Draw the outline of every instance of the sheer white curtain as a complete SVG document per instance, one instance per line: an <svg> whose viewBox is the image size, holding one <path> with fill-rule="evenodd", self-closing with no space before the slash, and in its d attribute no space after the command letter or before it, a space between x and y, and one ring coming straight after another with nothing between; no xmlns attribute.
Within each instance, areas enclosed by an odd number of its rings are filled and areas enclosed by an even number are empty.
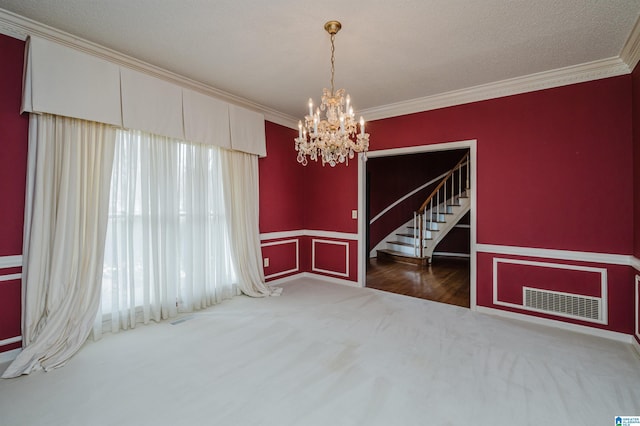
<svg viewBox="0 0 640 426"><path fill-rule="evenodd" d="M187 312L203 308L239 294L232 259L222 186L221 163L221 148L187 143L178 140L137 131L119 130L113 170L104 268L101 315L97 316L94 331L96 338L104 331L115 331L132 327L141 322L157 321L175 316L179 312Z"/></svg>
<svg viewBox="0 0 640 426"><path fill-rule="evenodd" d="M115 138L115 131L107 125L57 116L32 114L30 118L29 139L29 150L23 255L22 316L23 349L1 377L7 378L29 373L35 369L49 370L60 366L78 350L88 337L99 305L105 230L106 230L110 180Z"/></svg>

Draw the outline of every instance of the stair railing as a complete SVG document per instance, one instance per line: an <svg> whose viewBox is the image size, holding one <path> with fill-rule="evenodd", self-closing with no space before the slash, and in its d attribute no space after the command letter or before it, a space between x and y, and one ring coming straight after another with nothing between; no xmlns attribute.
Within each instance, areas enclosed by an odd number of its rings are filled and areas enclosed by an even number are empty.
<svg viewBox="0 0 640 426"><path fill-rule="evenodd" d="M414 214L414 221L413 228L414 254L419 257L423 257L424 250L426 247L426 230L433 230L431 224L434 220L434 213L436 222L440 221L442 207L443 214L447 214L447 200L451 200L465 192L470 188L469 183L470 170L469 153L466 153L462 159L455 165L441 181Z"/></svg>

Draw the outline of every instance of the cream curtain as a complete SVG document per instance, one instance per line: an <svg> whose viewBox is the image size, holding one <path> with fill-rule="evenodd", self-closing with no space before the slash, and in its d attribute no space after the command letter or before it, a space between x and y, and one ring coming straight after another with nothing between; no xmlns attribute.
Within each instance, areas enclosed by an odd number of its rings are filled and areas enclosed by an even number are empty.
<svg viewBox="0 0 640 426"><path fill-rule="evenodd" d="M93 329L97 338L105 330L114 331L134 327L136 323L173 317L178 313L200 309L241 293L254 297L279 295L282 289L272 289L264 283L258 225L258 157L254 155L190 143L137 131L117 130L108 125L57 116L31 114L29 135L29 165L25 214L23 282L23 349L2 377L15 377L39 369L49 370L63 365L82 345Z"/></svg>
<svg viewBox="0 0 640 426"><path fill-rule="evenodd" d="M116 132L108 125L57 116L32 114L30 118L28 174L23 257L22 310L23 349L1 377L7 378L27 374L36 369L49 370L60 366L78 350L88 337L99 305L111 172Z"/></svg>
<svg viewBox="0 0 640 426"><path fill-rule="evenodd" d="M240 289L244 294L254 297L261 297L280 294L283 288L271 288L265 284L259 233L259 198L258 175L258 156L235 151L223 151L223 159L222 163L225 203L229 227L231 248Z"/></svg>
<svg viewBox="0 0 640 426"><path fill-rule="evenodd" d="M112 179L101 305L101 313L96 319L94 331L96 339L104 332L132 328L138 324L174 317L180 312L188 312L204 308L239 294L232 260L222 186L221 163L221 149L214 146L194 144L133 130L118 130L118 134Z"/></svg>

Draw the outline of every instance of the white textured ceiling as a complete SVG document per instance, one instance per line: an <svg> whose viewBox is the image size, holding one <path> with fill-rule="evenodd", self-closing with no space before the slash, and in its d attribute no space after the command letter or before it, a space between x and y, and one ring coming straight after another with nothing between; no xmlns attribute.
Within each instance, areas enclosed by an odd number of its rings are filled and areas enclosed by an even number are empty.
<svg viewBox="0 0 640 426"><path fill-rule="evenodd" d="M357 109L368 109L531 74L619 56L640 14L640 0L257 0L0 0L0 8L15 13L294 117L304 115L308 97L319 98L322 88L330 85L330 41L322 26L329 19L342 21L343 27L336 39L336 86L347 88Z"/></svg>

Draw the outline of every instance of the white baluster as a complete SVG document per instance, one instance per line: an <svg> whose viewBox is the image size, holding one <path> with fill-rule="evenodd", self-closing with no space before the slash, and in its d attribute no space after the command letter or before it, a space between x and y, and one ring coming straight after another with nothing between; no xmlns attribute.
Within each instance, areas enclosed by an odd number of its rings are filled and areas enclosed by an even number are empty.
<svg viewBox="0 0 640 426"><path fill-rule="evenodd" d="M445 215L447 212L447 196L446 192L447 182L445 181L442 187L443 189L443 194L444 210Z"/></svg>
<svg viewBox="0 0 640 426"><path fill-rule="evenodd" d="M430 217L429 221L432 222L433 220L433 197L431 197L430 202L430 206L429 213ZM432 228L430 225L429 227L430 231Z"/></svg>
<svg viewBox="0 0 640 426"><path fill-rule="evenodd" d="M451 177L451 192L452 204L453 204L455 200L454 201L455 193L454 185L455 177L455 169Z"/></svg>
<svg viewBox="0 0 640 426"><path fill-rule="evenodd" d="M466 184L466 188L467 190L470 189L470 181L469 183L470 175L470 165L469 156L467 153L467 169Z"/></svg>
<svg viewBox="0 0 640 426"><path fill-rule="evenodd" d="M413 237L414 251L414 255L418 256L417 255L417 249L416 244L417 234L416 236L418 222L417 221L417 212L414 212L413 229Z"/></svg>

